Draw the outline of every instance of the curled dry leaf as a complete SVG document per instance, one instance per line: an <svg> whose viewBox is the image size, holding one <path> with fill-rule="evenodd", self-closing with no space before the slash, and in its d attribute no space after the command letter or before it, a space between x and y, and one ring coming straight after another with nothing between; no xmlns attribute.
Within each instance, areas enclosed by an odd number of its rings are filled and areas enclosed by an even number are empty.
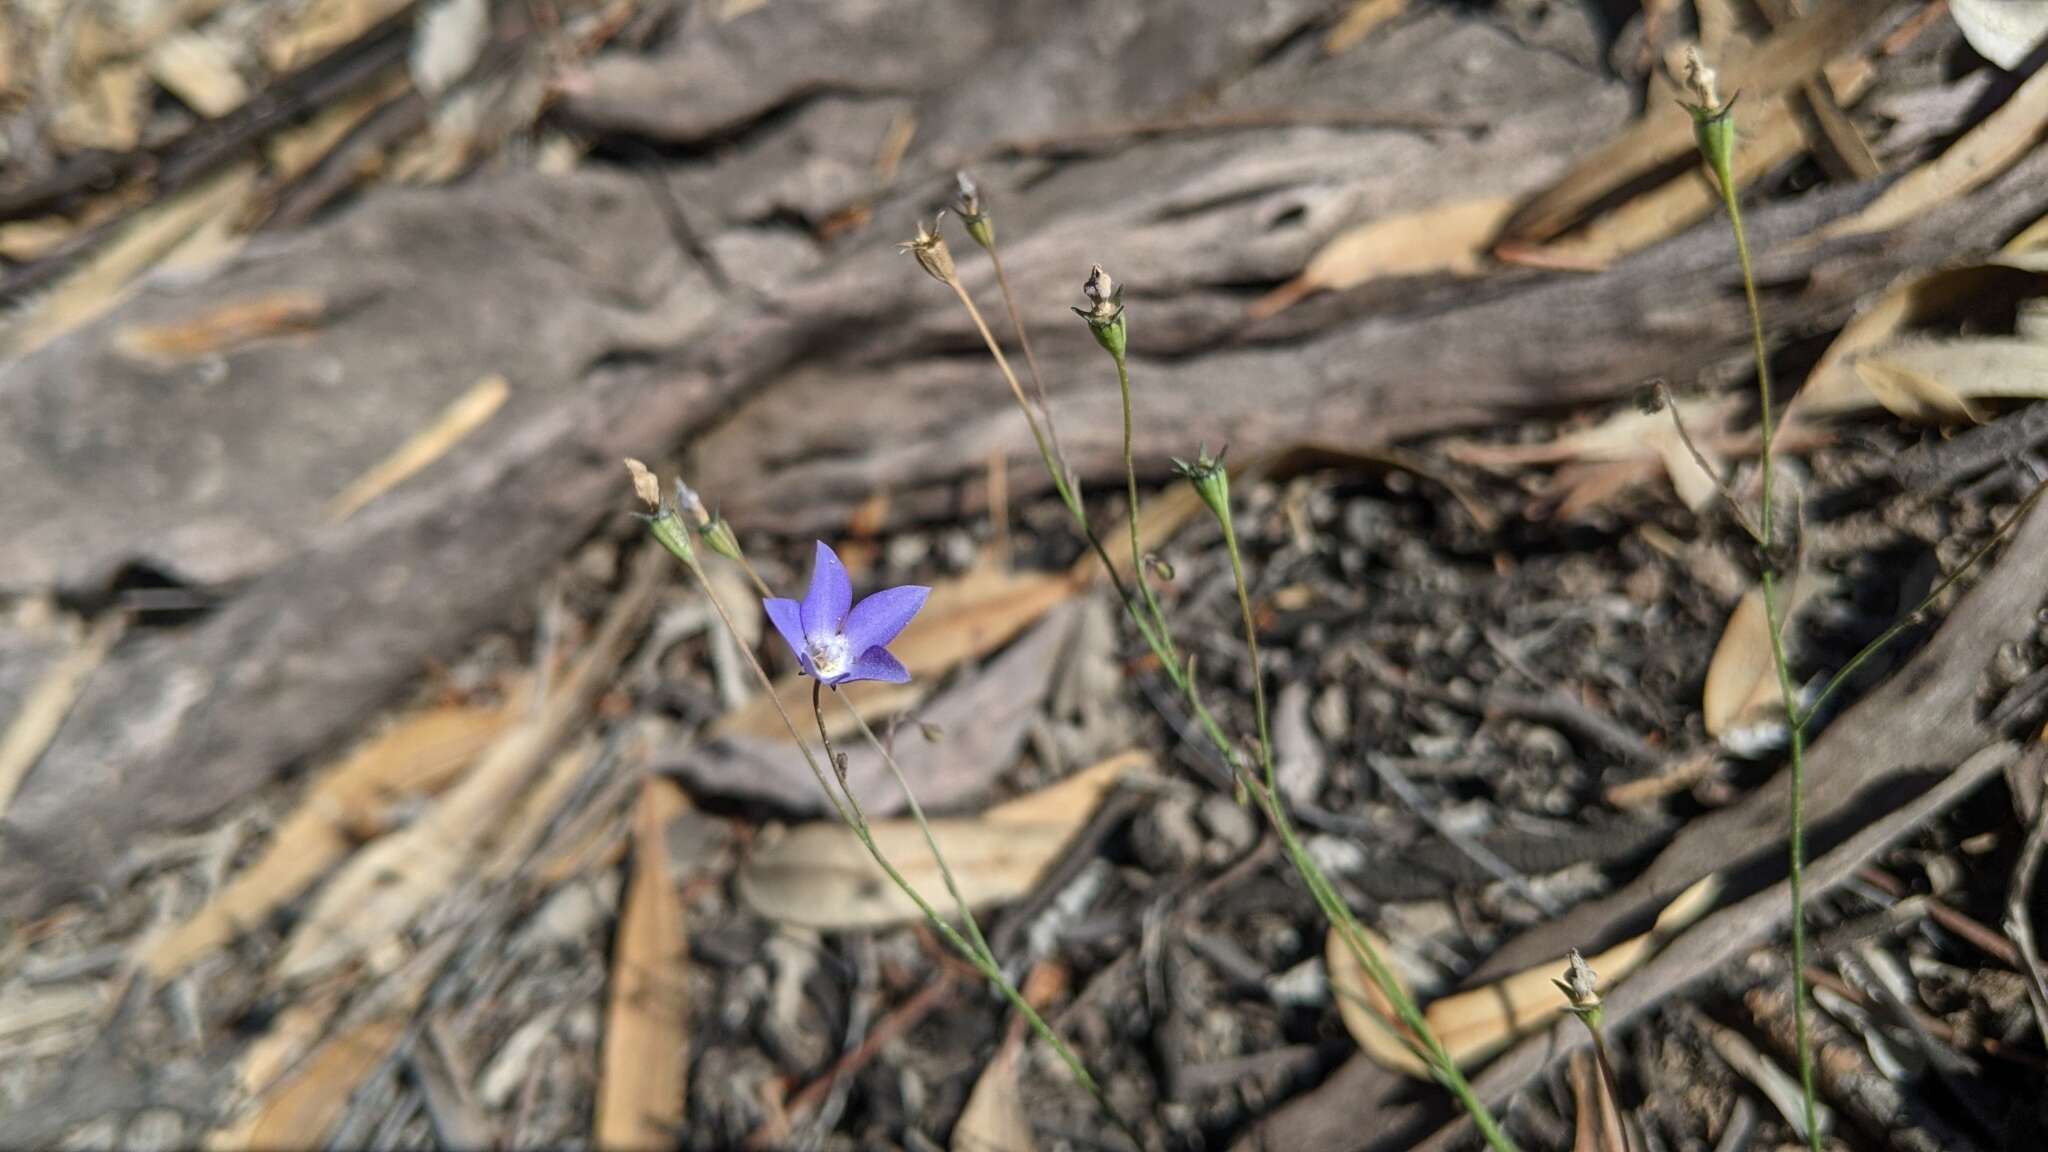
<svg viewBox="0 0 2048 1152"><path fill-rule="evenodd" d="M1705 732L1720 739L1781 715L1783 706L1761 587L1746 591L1729 620L1711 658L1703 689L1702 716ZM1802 564L1801 569L1782 578L1781 610L1785 620L1790 620L1822 590L1826 580Z"/></svg>
<svg viewBox="0 0 2048 1152"><path fill-rule="evenodd" d="M990 808L978 817L933 819L930 827L970 907L980 909L1009 901L1029 892L1090 817L1107 791L1122 777L1149 764L1149 756L1134 750L1106 760L1049 787ZM788 924L828 931L881 927L919 920L922 912L883 873L851 831L834 821L802 824L756 850L738 874L740 898L757 914ZM935 907L948 908L943 879L915 822L892 819L871 825L874 841L897 868Z"/></svg>
<svg viewBox="0 0 2048 1152"><path fill-rule="evenodd" d="M1261 298L1250 309L1252 319L1263 319L1318 291L1342 291L1374 279L1435 274L1474 276L1482 269L1486 252L1514 205L1507 198L1483 198L1437 204L1411 212L1377 218L1343 231L1320 247L1300 276Z"/></svg>
<svg viewBox="0 0 2048 1152"><path fill-rule="evenodd" d="M1514 1040L1550 1025L1564 1014L1565 1002L1553 980L1566 961L1560 957L1481 987L1442 997L1424 1007L1424 1018L1460 1068L1468 1068L1505 1048ZM1399 1027L1390 1005L1368 978L1338 931L1333 928L1326 939L1326 961L1337 1006L1346 1028L1367 1056L1387 1068L1419 1078L1429 1078L1428 1069L1395 1034ZM1600 975L1609 990L1649 959L1661 945L1711 910L1721 892L1721 878L1711 875L1689 886L1658 915L1650 931L1586 959ZM1388 943L1369 929L1362 929L1369 941L1384 953Z"/></svg>

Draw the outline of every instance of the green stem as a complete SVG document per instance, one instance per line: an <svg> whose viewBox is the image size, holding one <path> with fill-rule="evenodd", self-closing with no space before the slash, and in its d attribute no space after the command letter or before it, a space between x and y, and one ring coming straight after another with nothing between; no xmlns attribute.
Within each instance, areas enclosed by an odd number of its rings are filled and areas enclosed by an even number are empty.
<svg viewBox="0 0 2048 1152"><path fill-rule="evenodd" d="M927 818L906 777L887 746L875 734L865 719L846 697L835 689L835 694L869 743L879 755L894 778L906 799L910 812L939 868L946 888L954 901L959 916L980 953L993 965L997 960L968 904L937 842ZM814 709L819 706L820 685L814 681ZM818 717L820 732L824 733L824 722L821 711Z"/></svg>
<svg viewBox="0 0 2048 1152"><path fill-rule="evenodd" d="M930 826L894 759L856 711L853 718L902 784L913 813L973 940L964 939L892 864L873 839L871 825L850 788L841 785L855 818L849 825L891 881L911 899L934 929L989 982L994 984L1031 1027L1050 1046L1105 1115L1139 1150L1145 1146L1141 1136L1113 1105L1077 1055L1003 973L963 897L931 831ZM813 703L820 738L832 763L839 763L822 712L819 684L814 682Z"/></svg>
<svg viewBox="0 0 2048 1152"><path fill-rule="evenodd" d="M1324 914L1413 1037L1408 1042L1450 1092L1463 1104L1490 1145L1505 1152L1515 1147L1467 1081L1412 998L1362 930L1350 908L1311 857L1286 814L1273 761L1254 616L1251 609L1248 586L1232 520L1227 514L1220 516L1252 665L1263 782L1251 779L1212 714L1201 701L1192 681L1177 671L1171 678L1192 703L1199 723L1241 781L1256 798L1279 837L1284 850Z"/></svg>
<svg viewBox="0 0 2048 1152"><path fill-rule="evenodd" d="M1040 369L992 234L985 249L989 255L1006 309L1025 357L1035 396L1045 423L1053 457L1064 467L1065 458L1059 442L1054 417L1043 382Z"/></svg>
<svg viewBox="0 0 2048 1152"><path fill-rule="evenodd" d="M1279 795L1277 774L1269 731L1268 711L1255 621L1240 551L1232 519L1225 517L1222 523L1225 544L1231 566L1245 634L1245 639L1254 682L1254 699L1260 758L1266 787L1278 801Z"/></svg>
<svg viewBox="0 0 2048 1152"><path fill-rule="evenodd" d="M976 939L973 944L960 936L894 866L873 838L869 823L854 794L843 786L836 791L778 695L773 682L750 647L741 641L737 646L838 816L855 834L876 864L915 905L938 933L992 983L1057 1054L1102 1111L1136 1148L1144 1148L1143 1140L1115 1108L1075 1054L1005 976L995 962L976 923L961 900L962 915ZM740 632L694 555L678 553L731 636L739 640ZM913 797L910 801L956 900L961 897ZM814 689L814 708L823 745L836 770L837 761ZM895 771L894 759L883 749L884 758ZM863 720L860 727L873 740L873 735Z"/></svg>
<svg viewBox="0 0 2048 1152"><path fill-rule="evenodd" d="M1193 708L1206 735L1248 791L1260 797L1261 806L1279 833L1286 853L1318 904L1412 1035L1403 1037L1466 1109L1489 1145L1499 1152L1516 1152L1516 1148L1452 1060L1418 1008L1360 928L1356 920L1292 829L1276 793L1246 771L1219 724L1201 701L1186 667L1180 663L1167 621L1146 579L1139 523L1131 393L1126 359L1113 351L1123 408L1123 444L1133 571L1143 599L1130 595L1118 577L1116 568L1087 520L1085 510L1063 478L1064 467L1039 434L1038 423L1011 369L970 298L956 281L952 284L1005 377L1036 439L1054 485L1115 586L1128 616L1177 689ZM1261 746L1270 749L1261 705Z"/></svg>
<svg viewBox="0 0 2048 1152"><path fill-rule="evenodd" d="M1760 402L1760 433L1761 501L1758 530L1762 539L1762 586L1772 653L1790 734L1789 865L1791 959L1795 1036L1806 1136L1810 1152L1822 1152L1807 1013L1807 992L1804 970L1806 946L1803 901L1805 852L1804 819L1804 723L1784 646L1778 604L1774 539L1773 457L1774 421L1766 339L1758 293L1728 149L1707 155L1718 181L1735 240L1750 320Z"/></svg>
<svg viewBox="0 0 2048 1152"><path fill-rule="evenodd" d="M1113 354L1121 396L1123 461L1127 485L1128 523L1134 578L1159 637L1164 643L1165 651L1160 654L1161 658L1171 664L1178 662L1162 612L1145 572L1140 526L1140 504L1134 458L1134 426L1132 398L1126 356Z"/></svg>

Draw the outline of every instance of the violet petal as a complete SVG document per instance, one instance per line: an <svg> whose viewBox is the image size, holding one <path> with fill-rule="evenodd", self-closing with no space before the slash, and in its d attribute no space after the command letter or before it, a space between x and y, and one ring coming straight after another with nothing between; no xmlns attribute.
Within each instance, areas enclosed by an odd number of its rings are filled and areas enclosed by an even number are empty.
<svg viewBox="0 0 2048 1152"><path fill-rule="evenodd" d="M812 674L801 621L801 608L795 600L784 598L770 598L762 600L764 610L806 674Z"/></svg>
<svg viewBox="0 0 2048 1152"><path fill-rule="evenodd" d="M852 651L864 653L871 648L886 646L900 634L925 603L931 591L928 587L911 585L880 590L864 598L846 615L842 630Z"/></svg>
<svg viewBox="0 0 2048 1152"><path fill-rule="evenodd" d="M852 596L850 579L844 566L832 549L821 541L817 543L813 573L809 588L801 606L802 633L807 637L839 632L850 607Z"/></svg>
<svg viewBox="0 0 2048 1152"><path fill-rule="evenodd" d="M910 671L886 649L878 646L869 648L853 664L846 674L837 683L865 680L892 683L905 683L911 679Z"/></svg>

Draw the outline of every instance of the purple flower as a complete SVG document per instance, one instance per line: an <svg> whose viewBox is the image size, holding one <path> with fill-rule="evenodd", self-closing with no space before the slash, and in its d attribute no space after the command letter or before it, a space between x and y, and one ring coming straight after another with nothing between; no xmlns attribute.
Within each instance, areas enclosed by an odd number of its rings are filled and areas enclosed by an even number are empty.
<svg viewBox="0 0 2048 1152"><path fill-rule="evenodd" d="M911 674L885 647L909 624L931 593L927 586L902 586L881 590L853 605L849 575L835 552L819 541L811 583L802 604L788 598L770 598L763 601L766 613L795 655L804 673L830 685L866 680L894 683L908 682Z"/></svg>

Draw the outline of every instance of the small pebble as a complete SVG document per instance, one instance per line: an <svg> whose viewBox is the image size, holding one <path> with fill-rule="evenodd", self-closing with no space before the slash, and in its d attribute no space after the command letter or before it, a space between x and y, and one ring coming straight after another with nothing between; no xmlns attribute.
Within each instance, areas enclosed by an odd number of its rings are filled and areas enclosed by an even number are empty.
<svg viewBox="0 0 2048 1152"><path fill-rule="evenodd" d="M1142 813L1133 828L1133 848L1141 864L1150 871L1165 874L1178 874L1200 860L1204 838L1196 825L1194 801L1185 796L1169 796L1163 798Z"/></svg>
<svg viewBox="0 0 2048 1152"><path fill-rule="evenodd" d="M1257 828L1251 813L1236 803L1232 796L1213 792L1202 800L1199 810L1200 821L1213 838L1205 850L1213 863L1220 863L1236 857L1252 846L1257 836Z"/></svg>

